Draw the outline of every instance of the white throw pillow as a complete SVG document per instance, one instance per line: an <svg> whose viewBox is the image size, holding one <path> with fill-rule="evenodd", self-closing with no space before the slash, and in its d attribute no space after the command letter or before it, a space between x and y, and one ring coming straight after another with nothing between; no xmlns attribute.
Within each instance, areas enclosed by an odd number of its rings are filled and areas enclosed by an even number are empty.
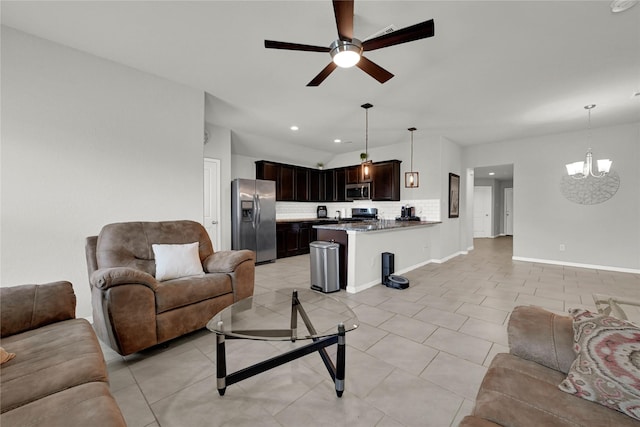
<svg viewBox="0 0 640 427"><path fill-rule="evenodd" d="M185 244L153 244L152 247L154 253L156 269L156 280L163 281L183 277L204 274L201 262L199 258L199 242Z"/></svg>

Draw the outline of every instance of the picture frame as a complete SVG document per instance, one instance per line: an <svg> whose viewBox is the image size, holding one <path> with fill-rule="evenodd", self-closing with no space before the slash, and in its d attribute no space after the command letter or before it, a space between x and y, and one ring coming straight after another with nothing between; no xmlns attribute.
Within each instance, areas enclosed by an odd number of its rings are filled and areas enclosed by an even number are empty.
<svg viewBox="0 0 640 427"><path fill-rule="evenodd" d="M459 213L460 185L460 176L453 173L449 173L449 211L448 218L459 218Z"/></svg>

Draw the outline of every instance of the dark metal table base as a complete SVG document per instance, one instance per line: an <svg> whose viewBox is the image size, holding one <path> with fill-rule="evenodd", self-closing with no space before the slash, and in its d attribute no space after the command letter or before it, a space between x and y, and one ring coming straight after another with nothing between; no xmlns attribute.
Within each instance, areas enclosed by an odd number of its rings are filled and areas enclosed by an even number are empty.
<svg viewBox="0 0 640 427"><path fill-rule="evenodd" d="M217 385L218 392L222 397L225 393L226 387L233 384L317 351L320 355L335 385L337 397L341 397L344 390L345 368L345 331L344 324L338 324L336 335L320 338L313 338L311 343L227 375L226 370L225 337L224 332L216 332L216 343ZM285 336L289 337L293 343L296 339L297 314L300 314L309 332L315 336L316 332L298 298L297 291L292 293L291 329L279 330L267 330L233 331L237 332L246 332L251 335L268 337ZM337 343L337 353L335 365L326 351L326 347ZM228 336L227 338L232 339L240 337Z"/></svg>

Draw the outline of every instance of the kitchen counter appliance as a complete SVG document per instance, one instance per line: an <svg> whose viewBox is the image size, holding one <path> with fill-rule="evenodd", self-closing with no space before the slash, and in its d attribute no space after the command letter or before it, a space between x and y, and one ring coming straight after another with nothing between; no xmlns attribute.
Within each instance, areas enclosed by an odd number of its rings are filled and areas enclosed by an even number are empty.
<svg viewBox="0 0 640 427"><path fill-rule="evenodd" d="M261 180L235 179L232 183L232 249L248 249L256 252L256 263L275 261L277 256L276 241L276 208L275 204L276 194L275 181Z"/></svg>
<svg viewBox="0 0 640 427"><path fill-rule="evenodd" d="M352 213L351 215L352 219L360 221L373 220L378 220L378 208L352 208Z"/></svg>
<svg viewBox="0 0 640 427"><path fill-rule="evenodd" d="M414 207L407 205L401 207L401 214L400 216L395 218L397 222L398 221L420 221L419 217L415 216L415 207Z"/></svg>
<svg viewBox="0 0 640 427"><path fill-rule="evenodd" d="M318 205L320 206L317 206L317 218L327 218L327 206L322 205Z"/></svg>
<svg viewBox="0 0 640 427"><path fill-rule="evenodd" d="M364 200L371 200L371 188L370 183L363 183L361 184L350 184L346 185L345 190L345 197L347 201Z"/></svg>

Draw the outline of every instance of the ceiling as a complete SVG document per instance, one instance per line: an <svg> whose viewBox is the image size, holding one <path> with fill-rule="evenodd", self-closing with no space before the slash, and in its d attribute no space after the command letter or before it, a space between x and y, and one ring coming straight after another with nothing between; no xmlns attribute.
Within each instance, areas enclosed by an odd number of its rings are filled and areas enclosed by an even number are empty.
<svg viewBox="0 0 640 427"><path fill-rule="evenodd" d="M327 161L337 154L361 150L364 145L365 112L359 105L369 101L369 147L408 142L407 127L416 126L415 143L443 136L463 146L583 129L587 126L586 104L598 104L592 115L592 128L640 121L640 78L640 5L614 15L607 1L355 1L354 35L362 40L390 25L398 29L432 18L435 22L435 37L369 52L365 56L396 75L382 85L357 68L336 70L319 88L305 86L330 60L329 54L265 49L264 39L328 46L337 36L331 1L211 1L107 2L1 1L2 24L208 92L206 121L232 130L232 152L255 156L258 152L282 150L318 153L318 161ZM353 143L335 144L336 138Z"/></svg>
<svg viewBox="0 0 640 427"><path fill-rule="evenodd" d="M507 165L501 165L482 167L478 167L474 168L474 179L484 179L507 180L512 180L514 176L514 168L512 163Z"/></svg>

